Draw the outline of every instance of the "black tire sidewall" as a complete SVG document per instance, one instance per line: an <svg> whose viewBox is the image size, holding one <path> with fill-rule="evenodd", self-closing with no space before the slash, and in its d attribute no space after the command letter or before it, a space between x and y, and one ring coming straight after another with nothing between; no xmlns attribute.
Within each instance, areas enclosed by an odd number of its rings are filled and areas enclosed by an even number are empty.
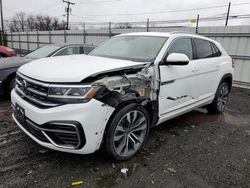
<svg viewBox="0 0 250 188"><path fill-rule="evenodd" d="M135 155L140 151L144 144L147 139L149 133L150 127L150 122L149 115L145 108L140 105L136 104L137 103L132 103L120 109L119 111L115 112L114 116L110 117L112 118L109 124L108 125L105 136L105 148L108 155L110 157L118 161L123 161L127 160L131 158ZM141 112L145 115L147 122L147 130L145 138L139 149L135 153L131 155L126 157L118 155L115 150L113 146L114 133L116 129L116 127L123 116L130 111L134 111L132 110L137 110Z"/></svg>
<svg viewBox="0 0 250 188"><path fill-rule="evenodd" d="M221 89L225 86L227 86L227 87L229 91L229 86L227 82L224 82L220 83L220 84L216 92L216 93L215 97L213 101L210 105L209 104L207 108L208 112L216 114L219 113L220 113L225 109L219 110L218 105L218 101Z"/></svg>
<svg viewBox="0 0 250 188"><path fill-rule="evenodd" d="M14 89L15 83L15 78L12 78L9 83L9 92L13 91L11 90Z"/></svg>

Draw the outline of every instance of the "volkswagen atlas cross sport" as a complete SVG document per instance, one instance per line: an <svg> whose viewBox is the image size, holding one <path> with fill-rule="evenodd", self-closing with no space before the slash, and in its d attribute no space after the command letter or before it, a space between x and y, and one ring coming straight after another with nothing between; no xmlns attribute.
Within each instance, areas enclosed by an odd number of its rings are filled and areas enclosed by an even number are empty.
<svg viewBox="0 0 250 188"><path fill-rule="evenodd" d="M223 111L227 102L232 83L233 73L233 65L232 60L220 44L208 38L196 35L175 32L169 33L143 32L118 35L109 40L88 55L76 55L36 60L19 68L16 78L16 85L12 92L12 103L14 110L13 117L18 126L30 137L41 145L59 151L81 154L92 153L104 146L108 155L119 161L126 160L134 156L142 147L149 134L150 128L175 117L201 107L205 107L210 113L219 113Z"/></svg>

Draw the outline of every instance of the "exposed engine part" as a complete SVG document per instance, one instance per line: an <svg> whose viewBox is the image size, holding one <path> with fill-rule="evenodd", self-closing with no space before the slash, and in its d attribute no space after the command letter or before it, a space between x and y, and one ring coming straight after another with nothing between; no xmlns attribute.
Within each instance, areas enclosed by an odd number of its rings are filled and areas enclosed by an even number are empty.
<svg viewBox="0 0 250 188"><path fill-rule="evenodd" d="M94 85L105 86L108 90L112 91L116 91L123 95L125 95L133 93L139 96L150 97L151 87L150 75L146 74L142 73L144 72L139 72L136 74L132 74L128 75L124 74L125 75L111 76L112 77L107 76L94 82L92 85Z"/></svg>

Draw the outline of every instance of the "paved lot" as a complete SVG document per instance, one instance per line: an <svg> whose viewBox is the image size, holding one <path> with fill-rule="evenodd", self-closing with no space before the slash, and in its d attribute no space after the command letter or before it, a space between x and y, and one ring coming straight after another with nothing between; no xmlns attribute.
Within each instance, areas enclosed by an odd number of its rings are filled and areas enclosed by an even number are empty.
<svg viewBox="0 0 250 188"><path fill-rule="evenodd" d="M48 150L35 143L23 133L18 128L11 119L11 110L9 101L0 98L0 187L72 187L164 187L250 187L250 90L234 89L231 95L229 104L224 114L218 115L209 115L202 111L195 111L167 122L153 129L146 145L142 152L132 159L121 163L117 163L106 158L102 151L89 155L77 155L69 154ZM71 183L77 181L84 181L81 185L72 186ZM121 168L129 168L126 175L121 173Z"/></svg>

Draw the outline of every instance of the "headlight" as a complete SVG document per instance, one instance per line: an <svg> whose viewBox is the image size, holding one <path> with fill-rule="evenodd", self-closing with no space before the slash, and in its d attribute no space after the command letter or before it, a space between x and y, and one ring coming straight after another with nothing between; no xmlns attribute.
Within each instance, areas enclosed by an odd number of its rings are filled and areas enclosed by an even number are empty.
<svg viewBox="0 0 250 188"><path fill-rule="evenodd" d="M74 103L85 102L93 98L99 88L100 87L84 86L64 86L56 85L52 85L49 87L48 94L48 98L50 98L52 100L63 102L70 102Z"/></svg>

